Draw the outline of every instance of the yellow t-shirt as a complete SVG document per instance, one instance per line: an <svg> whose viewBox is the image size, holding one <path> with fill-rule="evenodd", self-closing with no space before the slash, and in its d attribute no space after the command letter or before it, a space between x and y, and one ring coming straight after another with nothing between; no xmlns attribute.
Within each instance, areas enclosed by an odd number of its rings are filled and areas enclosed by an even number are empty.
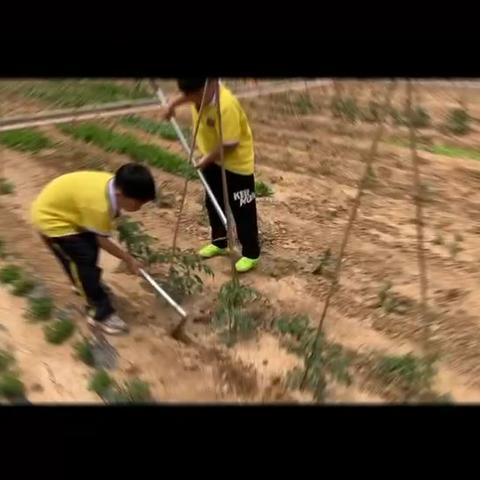
<svg viewBox="0 0 480 480"><path fill-rule="evenodd" d="M254 158L253 135L246 115L237 98L233 95L231 91L224 86L220 84L220 105L221 109L223 141L224 145L233 144L239 142L237 146L229 152L225 152L224 160L226 169L234 173L245 175L254 174ZM217 148L220 140L219 135L219 125L217 111L214 101L205 107L201 118L197 136L197 147L204 156ZM194 105L192 110L194 129L198 120L198 113Z"/></svg>
<svg viewBox="0 0 480 480"><path fill-rule="evenodd" d="M40 232L49 237L58 237L75 234L86 230L105 236L109 235L113 227L113 219L115 215L112 199L111 182L113 175L105 172L81 171L63 175L49 182L33 203L31 210L31 216L33 224Z"/></svg>

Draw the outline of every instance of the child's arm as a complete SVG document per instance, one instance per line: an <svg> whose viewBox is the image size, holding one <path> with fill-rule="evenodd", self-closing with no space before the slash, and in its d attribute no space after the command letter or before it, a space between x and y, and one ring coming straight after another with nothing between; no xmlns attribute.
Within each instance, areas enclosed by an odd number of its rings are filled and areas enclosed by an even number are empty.
<svg viewBox="0 0 480 480"><path fill-rule="evenodd" d="M129 253L122 249L109 239L108 237L97 235L98 243L101 248L110 254L126 263L129 269L132 273L136 275L140 275L141 264L132 256Z"/></svg>
<svg viewBox="0 0 480 480"><path fill-rule="evenodd" d="M196 164L196 168L202 169L214 162L220 160L221 145L214 150L200 159L198 163ZM232 150L238 146L238 142L234 144L231 143L223 145L223 151L224 155Z"/></svg>

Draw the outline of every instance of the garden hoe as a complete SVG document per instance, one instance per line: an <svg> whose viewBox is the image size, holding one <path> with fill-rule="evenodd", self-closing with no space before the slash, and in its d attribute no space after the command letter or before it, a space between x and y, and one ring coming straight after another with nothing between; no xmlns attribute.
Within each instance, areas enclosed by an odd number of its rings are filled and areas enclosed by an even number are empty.
<svg viewBox="0 0 480 480"><path fill-rule="evenodd" d="M167 301L178 313L182 318L182 319L174 328L170 333L171 336L177 340L182 341L185 343L191 343L191 339L188 337L184 331L184 327L188 318L188 316L184 309L173 300L158 284L145 270L141 269L140 268L140 272L144 279L154 288L157 293Z"/></svg>

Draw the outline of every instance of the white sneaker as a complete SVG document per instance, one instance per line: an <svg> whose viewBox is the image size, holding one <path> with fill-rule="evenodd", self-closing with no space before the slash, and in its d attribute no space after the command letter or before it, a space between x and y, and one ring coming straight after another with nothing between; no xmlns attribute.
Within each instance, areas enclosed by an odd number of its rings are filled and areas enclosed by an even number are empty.
<svg viewBox="0 0 480 480"><path fill-rule="evenodd" d="M89 316L87 318L87 323L92 327L101 329L104 332L108 334L114 335L128 332L128 326L115 312L102 321L98 321Z"/></svg>

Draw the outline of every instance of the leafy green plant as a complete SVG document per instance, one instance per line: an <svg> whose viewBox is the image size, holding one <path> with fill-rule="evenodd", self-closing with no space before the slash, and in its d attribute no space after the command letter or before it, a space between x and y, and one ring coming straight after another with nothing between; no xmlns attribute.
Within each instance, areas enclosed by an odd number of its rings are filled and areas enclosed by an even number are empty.
<svg viewBox="0 0 480 480"><path fill-rule="evenodd" d="M132 126L147 132L158 136L164 139L172 141L178 140L177 134L170 122L159 122L146 118L135 115L129 115L121 120L121 123L127 126ZM190 129L182 129L185 136L190 136Z"/></svg>
<svg viewBox="0 0 480 480"><path fill-rule="evenodd" d="M430 126L431 120L430 116L426 110L420 106L416 106L412 111L410 115L405 112L405 117L406 121L410 120L411 124L416 128L425 128Z"/></svg>
<svg viewBox="0 0 480 480"><path fill-rule="evenodd" d="M24 272L20 277L13 281L12 286L12 291L13 295L18 296L25 296L32 292L36 285L35 281L31 278L27 277Z"/></svg>
<svg viewBox="0 0 480 480"><path fill-rule="evenodd" d="M433 145L426 149L435 154L443 155L455 158L464 158L476 160L480 160L480 153L477 149L447 145Z"/></svg>
<svg viewBox="0 0 480 480"><path fill-rule="evenodd" d="M48 320L51 316L53 312L54 308L54 304L53 299L49 296L44 294L40 294L42 295L29 296L28 301L29 305L28 308L28 312L30 317L36 320Z"/></svg>
<svg viewBox="0 0 480 480"><path fill-rule="evenodd" d="M131 220L128 216L122 216L117 223L117 230L119 234L119 241L125 245L130 254L142 259L147 265L154 263L156 257L153 245L155 238L146 233L143 229L143 223Z"/></svg>
<svg viewBox="0 0 480 480"><path fill-rule="evenodd" d="M88 123L63 125L59 129L75 138L100 147L109 152L115 152L128 155L134 160L148 164L161 169L167 172L179 175L189 179L194 179L198 177L195 169L185 158L154 145L141 142L131 135L122 133L118 133L94 123L86 122Z"/></svg>
<svg viewBox="0 0 480 480"><path fill-rule="evenodd" d="M446 121L443 127L447 131L455 135L464 135L470 132L471 128L472 118L466 110L462 108L454 108L449 111Z"/></svg>
<svg viewBox="0 0 480 480"><path fill-rule="evenodd" d="M7 254L6 249L5 243L3 239L0 239L0 259L1 259L5 258Z"/></svg>
<svg viewBox="0 0 480 480"><path fill-rule="evenodd" d="M72 335L75 330L75 325L73 321L67 318L63 318L61 319L57 319L50 324L44 327L44 332L45 338L48 342L53 344L58 345L66 341Z"/></svg>
<svg viewBox="0 0 480 480"><path fill-rule="evenodd" d="M379 358L377 363L374 369L374 373L378 375L387 385L399 387L406 391L406 397L408 398L421 392L430 390L433 378L436 372L434 365L434 359L430 358L418 358L411 354L400 356L387 356Z"/></svg>
<svg viewBox="0 0 480 480"><path fill-rule="evenodd" d="M3 373L0 377L0 395L10 400L21 397L25 396L25 387L23 383L20 379L17 372L8 371L10 372Z"/></svg>
<svg viewBox="0 0 480 480"><path fill-rule="evenodd" d="M10 194L14 192L15 188L13 183L4 178L0 178L0 195L6 195Z"/></svg>
<svg viewBox="0 0 480 480"><path fill-rule="evenodd" d="M95 360L92 347L88 339L84 338L82 340L75 343L74 348L76 357L88 366L93 367L95 366Z"/></svg>
<svg viewBox="0 0 480 480"><path fill-rule="evenodd" d="M219 292L217 299L217 306L214 315L214 324L218 327L223 328L221 335L222 339L230 346L241 340L249 338L254 334L257 323L255 319L247 309L248 306L261 298L260 292L250 287L243 285L236 279L232 279L223 284Z"/></svg>
<svg viewBox="0 0 480 480"><path fill-rule="evenodd" d="M13 130L0 133L0 143L7 147L18 151L36 153L46 148L50 148L54 146L54 143L44 134L38 130L26 128L27 129Z"/></svg>
<svg viewBox="0 0 480 480"><path fill-rule="evenodd" d="M259 180L255 182L255 193L257 197L271 197L274 193L272 189L269 185L264 182Z"/></svg>
<svg viewBox="0 0 480 480"><path fill-rule="evenodd" d="M21 268L15 265L6 265L0 269L0 283L5 284L12 284L20 278L21 278L22 272Z"/></svg>

